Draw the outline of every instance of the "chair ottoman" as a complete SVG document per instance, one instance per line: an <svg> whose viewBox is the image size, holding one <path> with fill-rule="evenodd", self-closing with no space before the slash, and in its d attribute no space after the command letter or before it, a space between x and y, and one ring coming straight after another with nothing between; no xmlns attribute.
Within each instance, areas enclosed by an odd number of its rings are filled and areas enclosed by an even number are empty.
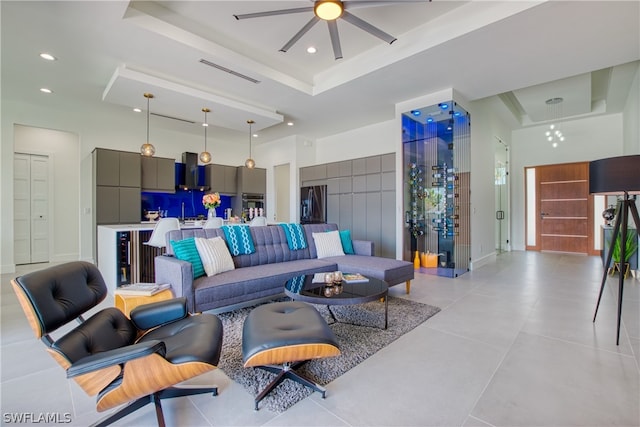
<svg viewBox="0 0 640 427"><path fill-rule="evenodd" d="M297 301L286 301L262 305L252 310L246 318L243 326L242 347L244 366L261 368L278 375L255 399L255 410L258 410L259 402L286 378L296 381L321 393L324 399L327 390L294 370L310 359L338 356L340 352L336 337L320 314L313 306Z"/></svg>

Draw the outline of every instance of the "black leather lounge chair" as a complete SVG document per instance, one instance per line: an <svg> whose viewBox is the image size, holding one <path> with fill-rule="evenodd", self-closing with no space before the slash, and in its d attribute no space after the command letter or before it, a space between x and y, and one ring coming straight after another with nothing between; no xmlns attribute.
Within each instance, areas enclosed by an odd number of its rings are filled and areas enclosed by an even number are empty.
<svg viewBox="0 0 640 427"><path fill-rule="evenodd" d="M106 285L97 267L87 262L71 262L27 274L12 280L12 285L33 331L47 346L47 350L86 393L97 396L97 411L101 412L122 405L126 405L94 425L108 425L150 403L155 405L158 426L165 425L160 399L204 393L217 394L217 387L197 388L180 388L171 386L216 368L219 360L222 342L222 324L216 316L205 314L190 316L187 311L185 298L177 298L136 307L130 314L130 320L117 308L110 307L101 310L85 320L82 315L101 302L107 295ZM75 319L80 324L56 340L48 335Z"/></svg>

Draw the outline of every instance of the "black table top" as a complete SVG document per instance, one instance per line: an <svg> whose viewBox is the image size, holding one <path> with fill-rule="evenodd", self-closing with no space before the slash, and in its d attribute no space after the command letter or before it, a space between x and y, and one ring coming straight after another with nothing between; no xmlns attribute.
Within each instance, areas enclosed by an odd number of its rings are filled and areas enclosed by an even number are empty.
<svg viewBox="0 0 640 427"><path fill-rule="evenodd" d="M388 289L387 283L379 279L368 277L369 281L360 283L347 283L343 281L328 287L325 283L312 283L313 279L313 274L294 277L285 283L285 294L291 298L297 300L316 304L333 305L345 305L360 304L371 301L377 300L387 295Z"/></svg>

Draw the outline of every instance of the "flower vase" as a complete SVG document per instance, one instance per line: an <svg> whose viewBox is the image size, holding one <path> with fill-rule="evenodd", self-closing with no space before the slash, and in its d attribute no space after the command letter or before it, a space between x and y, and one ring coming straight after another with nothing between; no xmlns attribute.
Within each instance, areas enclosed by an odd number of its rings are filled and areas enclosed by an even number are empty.
<svg viewBox="0 0 640 427"><path fill-rule="evenodd" d="M217 216L215 208L209 208L208 211L208 219L215 218Z"/></svg>

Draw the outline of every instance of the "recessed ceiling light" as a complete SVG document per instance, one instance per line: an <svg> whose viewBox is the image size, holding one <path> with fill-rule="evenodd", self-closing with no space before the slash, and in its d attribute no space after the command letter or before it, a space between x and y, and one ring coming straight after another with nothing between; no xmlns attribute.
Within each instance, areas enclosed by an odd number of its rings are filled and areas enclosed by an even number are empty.
<svg viewBox="0 0 640 427"><path fill-rule="evenodd" d="M292 126L295 124L292 122L287 122L287 126Z"/></svg>
<svg viewBox="0 0 640 427"><path fill-rule="evenodd" d="M133 111L137 113L143 112L142 111L141 109L136 107L137 108L133 108Z"/></svg>
<svg viewBox="0 0 640 427"><path fill-rule="evenodd" d="M317 49L315 47L311 46L307 48L307 53L311 54L315 54L317 51Z"/></svg>
<svg viewBox="0 0 640 427"><path fill-rule="evenodd" d="M55 61L57 58L50 54L45 52L41 53L40 52L40 57L46 60L53 61Z"/></svg>
<svg viewBox="0 0 640 427"><path fill-rule="evenodd" d="M260 136L256 133L255 132L252 136L255 138L259 137Z"/></svg>
<svg viewBox="0 0 640 427"><path fill-rule="evenodd" d="M40 91L44 93L50 94L54 92L53 91L47 88L41 88Z"/></svg>

